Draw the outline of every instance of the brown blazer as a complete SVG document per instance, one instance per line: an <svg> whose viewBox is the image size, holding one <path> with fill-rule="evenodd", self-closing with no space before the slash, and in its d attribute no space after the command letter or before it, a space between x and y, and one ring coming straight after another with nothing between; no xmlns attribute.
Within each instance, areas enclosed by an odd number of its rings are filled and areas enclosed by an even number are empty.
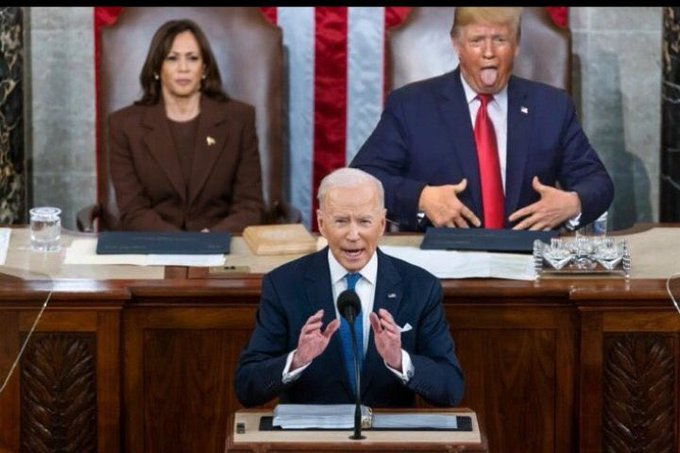
<svg viewBox="0 0 680 453"><path fill-rule="evenodd" d="M118 229L148 231L170 231L174 230L199 231L205 228L215 231L241 232L248 225L261 223L264 209L260 161L255 126L255 112L252 106L233 100L224 103L202 96L200 117L197 132L190 183L187 191L162 101L153 106L132 105L110 114L110 170L120 214Z"/></svg>

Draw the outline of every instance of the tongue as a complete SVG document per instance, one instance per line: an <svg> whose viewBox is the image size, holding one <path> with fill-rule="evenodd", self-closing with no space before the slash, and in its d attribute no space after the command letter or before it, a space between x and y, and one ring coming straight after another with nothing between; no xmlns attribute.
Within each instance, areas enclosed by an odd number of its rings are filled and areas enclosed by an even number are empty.
<svg viewBox="0 0 680 453"><path fill-rule="evenodd" d="M482 69L481 72L481 79L484 85L489 86L493 86L495 83L497 78L498 72L496 69L492 68L487 68L489 69Z"/></svg>

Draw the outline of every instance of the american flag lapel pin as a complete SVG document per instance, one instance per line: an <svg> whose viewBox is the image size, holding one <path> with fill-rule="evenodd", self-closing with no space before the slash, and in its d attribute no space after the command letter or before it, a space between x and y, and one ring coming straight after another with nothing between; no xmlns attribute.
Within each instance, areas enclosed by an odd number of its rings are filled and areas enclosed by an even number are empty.
<svg viewBox="0 0 680 453"><path fill-rule="evenodd" d="M208 146L212 146L216 144L216 140L212 137L211 136L207 136L206 138L206 142Z"/></svg>
<svg viewBox="0 0 680 453"><path fill-rule="evenodd" d="M524 106L521 106L520 111L524 114L528 114L528 108Z"/></svg>
<svg viewBox="0 0 680 453"><path fill-rule="evenodd" d="M387 298L390 299L395 299L396 297L396 293L388 293Z"/></svg>

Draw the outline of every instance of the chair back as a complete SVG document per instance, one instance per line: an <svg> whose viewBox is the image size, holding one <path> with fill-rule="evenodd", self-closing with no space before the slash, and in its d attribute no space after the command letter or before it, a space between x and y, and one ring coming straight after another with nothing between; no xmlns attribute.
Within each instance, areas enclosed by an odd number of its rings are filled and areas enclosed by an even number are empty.
<svg viewBox="0 0 680 453"><path fill-rule="evenodd" d="M413 7L410 14L402 24L388 31L388 88L394 89L415 81L439 75L452 70L458 65L458 59L453 47L450 36L455 7ZM570 91L571 87L571 35L568 29L562 29L555 24L545 7L525 7L522 12L520 50L514 64L514 74Z"/></svg>
<svg viewBox="0 0 680 453"><path fill-rule="evenodd" d="M157 29L166 21L185 18L195 21L206 34L218 64L225 90L230 97L255 106L265 205L267 211L281 201L283 181L283 46L281 29L265 20L259 7L124 7L114 25L102 28L99 76L98 111L99 117L98 194L100 209L99 230L116 229L119 214L109 168L108 129L108 115L138 99L142 94L139 77L152 38Z"/></svg>

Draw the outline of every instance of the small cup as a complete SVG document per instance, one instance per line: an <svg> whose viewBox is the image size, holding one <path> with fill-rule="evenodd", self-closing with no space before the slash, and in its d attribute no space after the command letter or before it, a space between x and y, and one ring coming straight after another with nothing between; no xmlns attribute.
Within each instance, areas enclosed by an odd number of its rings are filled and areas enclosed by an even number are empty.
<svg viewBox="0 0 680 453"><path fill-rule="evenodd" d="M34 251L45 252L51 252L60 250L61 221L60 218L61 209L54 207L36 207L29 210L30 218L30 228L31 246Z"/></svg>

